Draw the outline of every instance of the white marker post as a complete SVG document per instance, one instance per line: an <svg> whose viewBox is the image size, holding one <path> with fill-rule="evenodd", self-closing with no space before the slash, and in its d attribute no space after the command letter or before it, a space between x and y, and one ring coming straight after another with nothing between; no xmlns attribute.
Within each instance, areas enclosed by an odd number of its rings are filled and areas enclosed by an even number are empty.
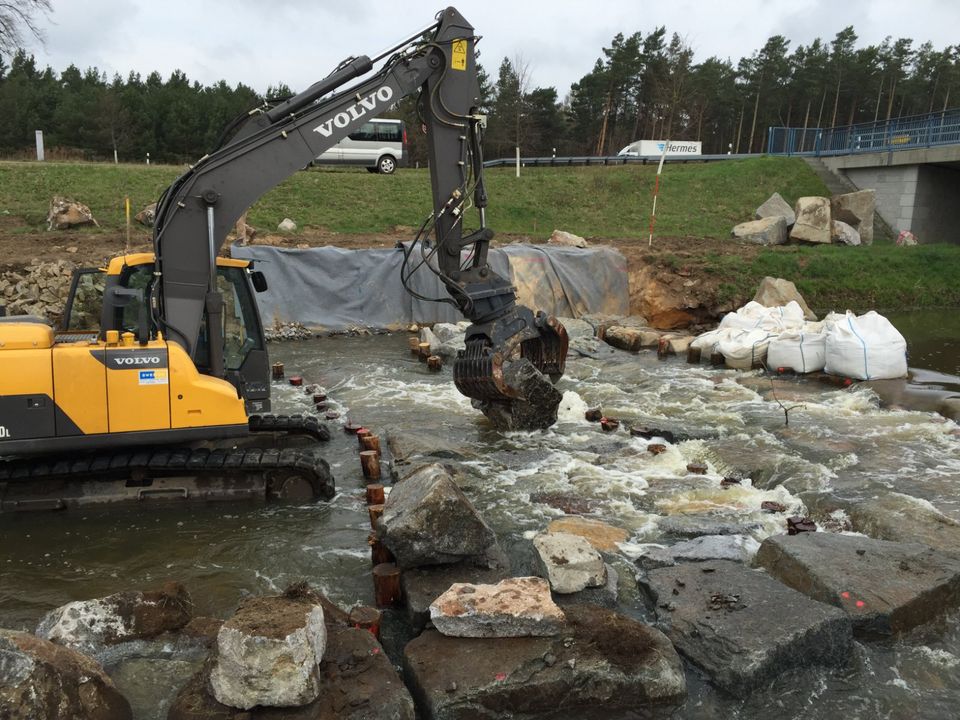
<svg viewBox="0 0 960 720"><path fill-rule="evenodd" d="M516 160L516 177L519 178L520 176L520 150L519 146L516 146L515 150L516 156L515 154Z"/></svg>
<svg viewBox="0 0 960 720"><path fill-rule="evenodd" d="M652 246L652 241L655 223L656 208L661 174L668 148L670 144L669 140L664 142L662 152L656 175L652 209L649 228L648 247Z"/></svg>
<svg viewBox="0 0 960 720"><path fill-rule="evenodd" d="M37 161L42 162L44 161L44 153L43 130L35 130L36 142L36 149Z"/></svg>

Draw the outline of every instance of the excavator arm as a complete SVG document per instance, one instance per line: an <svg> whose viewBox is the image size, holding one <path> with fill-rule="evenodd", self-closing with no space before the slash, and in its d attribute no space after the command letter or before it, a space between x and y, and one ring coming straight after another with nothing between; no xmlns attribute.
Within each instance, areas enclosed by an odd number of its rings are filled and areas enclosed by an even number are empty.
<svg viewBox="0 0 960 720"><path fill-rule="evenodd" d="M422 266L439 275L456 307L473 323L467 332L466 349L453 365L456 386L501 429L546 427L555 421L560 396L543 374L556 380L563 372L567 348L566 332L557 321L517 304L514 286L491 270L486 257L493 234L484 221L487 199L483 181L482 136L485 120L477 111L479 88L476 70L474 29L454 8L446 8L430 27L371 59L365 56L346 60L331 75L276 107L253 112L222 146L199 161L171 185L158 204L154 233L157 278L149 301L154 320L169 339L181 345L214 376L224 377L222 306L216 283L216 258L236 221L258 198L358 128L409 94L419 92L427 135L434 210L412 244L403 248L408 260L420 244L419 261L405 265L405 273ZM472 206L478 213L479 229L465 234L463 217ZM207 341L198 347L202 324ZM383 59L383 66L371 75L374 65Z"/></svg>

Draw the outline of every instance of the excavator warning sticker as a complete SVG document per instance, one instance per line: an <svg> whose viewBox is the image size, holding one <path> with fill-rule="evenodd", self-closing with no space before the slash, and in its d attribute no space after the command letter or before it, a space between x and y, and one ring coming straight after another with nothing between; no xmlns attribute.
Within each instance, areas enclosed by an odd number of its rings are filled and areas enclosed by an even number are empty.
<svg viewBox="0 0 960 720"><path fill-rule="evenodd" d="M451 68L457 70L466 70L467 64L467 42L464 38L459 40L454 40L452 44L452 51Z"/></svg>
<svg viewBox="0 0 960 720"><path fill-rule="evenodd" d="M143 370L139 371L139 385L164 385L168 384L168 371L165 369L156 369L152 370Z"/></svg>

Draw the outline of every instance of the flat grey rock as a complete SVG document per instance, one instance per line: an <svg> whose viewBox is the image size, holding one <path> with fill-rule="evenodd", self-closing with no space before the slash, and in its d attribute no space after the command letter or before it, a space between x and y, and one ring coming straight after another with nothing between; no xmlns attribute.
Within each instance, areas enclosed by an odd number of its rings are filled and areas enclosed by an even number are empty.
<svg viewBox="0 0 960 720"><path fill-rule="evenodd" d="M917 543L901 543L833 533L818 532L773 536L765 539L755 561L782 582L816 600L837 606L851 618L856 634L868 637L902 632L932 619L960 604L960 558L947 555Z"/></svg>
<svg viewBox="0 0 960 720"><path fill-rule="evenodd" d="M428 567L413 568L402 573L401 582L407 618L412 627L418 632L423 630L430 618L429 606L455 583L475 583L490 584L498 582L509 575L506 570L479 568L469 563L459 563L452 565L443 565Z"/></svg>
<svg viewBox="0 0 960 720"><path fill-rule="evenodd" d="M683 563L675 566L650 570L640 582L655 607L658 619L678 651L705 671L714 684L742 698L789 668L812 665L840 665L847 661L851 648L852 636L850 619L841 610L812 600L761 572L730 561L710 561L701 563Z"/></svg>

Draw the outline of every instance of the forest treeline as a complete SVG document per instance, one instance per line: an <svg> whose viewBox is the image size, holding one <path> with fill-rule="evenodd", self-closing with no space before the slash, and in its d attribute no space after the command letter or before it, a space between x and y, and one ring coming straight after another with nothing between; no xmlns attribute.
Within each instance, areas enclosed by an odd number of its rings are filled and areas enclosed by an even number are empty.
<svg viewBox="0 0 960 720"><path fill-rule="evenodd" d="M677 33L669 37L664 26L647 33L617 34L595 63L562 97L556 88L533 86L530 62L521 56L503 59L494 78L481 69L482 101L489 118L485 151L487 158L512 156L517 145L524 156L613 154L635 139L701 140L704 153L764 152L769 126L829 127L939 111L960 103L960 45L937 50L928 41L917 46L911 38L887 39L877 45L859 46L853 26L842 29L832 40L794 46L781 34L769 38L762 48L736 62L713 56L695 64L693 51ZM94 67L83 71L72 65L59 73L49 67L39 68L34 56L18 50L6 63L0 57L0 154L9 157L31 157L35 130L43 129L47 150L52 156L133 161L186 162L215 148L225 127L241 113L292 92L284 85L269 88L263 96L247 85L230 86L224 80L208 86L192 81L179 69L165 79L158 73L108 77ZM410 97L387 114L408 121L411 163L425 163L425 143L419 131L415 97Z"/></svg>

